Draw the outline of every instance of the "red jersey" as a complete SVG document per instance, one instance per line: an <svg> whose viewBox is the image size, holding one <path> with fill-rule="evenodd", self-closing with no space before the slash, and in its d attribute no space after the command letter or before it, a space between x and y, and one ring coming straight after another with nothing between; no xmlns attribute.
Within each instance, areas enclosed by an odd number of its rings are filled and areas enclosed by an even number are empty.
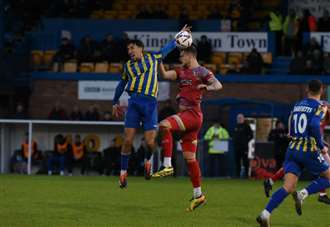
<svg viewBox="0 0 330 227"><path fill-rule="evenodd" d="M203 92L203 90L200 90L196 87L201 84L207 84L209 79L213 77L214 77L213 73L204 67L200 66L192 69L184 68L182 68L176 69L177 77L177 79L179 83L179 92L176 98L179 104L184 106L191 107L197 106L201 103Z"/></svg>

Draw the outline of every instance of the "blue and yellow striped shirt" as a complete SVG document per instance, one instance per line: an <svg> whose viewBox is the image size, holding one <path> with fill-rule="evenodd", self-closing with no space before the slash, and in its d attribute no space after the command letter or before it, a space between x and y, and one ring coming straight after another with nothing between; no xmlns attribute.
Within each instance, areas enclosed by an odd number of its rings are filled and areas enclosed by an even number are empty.
<svg viewBox="0 0 330 227"><path fill-rule="evenodd" d="M324 118L325 114L323 111L321 102L314 99L306 98L296 104L291 114L290 121L290 136L292 137L292 141L290 142L289 147L292 150L300 151L305 152L315 152L323 148L324 145L322 140L322 136L320 130L320 121Z"/></svg>
<svg viewBox="0 0 330 227"><path fill-rule="evenodd" d="M172 40L165 45L159 52L143 53L143 57L137 61L129 60L124 66L124 70L120 81L117 86L113 100L113 104L118 104L121 95L126 87L126 91L130 94L140 94L156 98L158 93L158 80L157 76L158 66L159 62L164 58L176 47L175 40Z"/></svg>
<svg viewBox="0 0 330 227"><path fill-rule="evenodd" d="M157 79L158 64L162 58L162 53L144 53L142 58L137 61L129 60L124 66L124 71L122 75L122 80L127 81L126 90L129 93L133 93L142 94L148 96L157 97L158 91L158 77Z"/></svg>

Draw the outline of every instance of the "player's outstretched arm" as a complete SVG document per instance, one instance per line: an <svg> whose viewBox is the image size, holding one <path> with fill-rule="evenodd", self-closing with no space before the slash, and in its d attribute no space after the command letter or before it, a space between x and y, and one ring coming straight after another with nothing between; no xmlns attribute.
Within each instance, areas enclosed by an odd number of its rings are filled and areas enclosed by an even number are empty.
<svg viewBox="0 0 330 227"><path fill-rule="evenodd" d="M164 66L163 63L160 63L159 66L159 70L162 77L167 80L176 80L177 78L177 74L175 70L171 70L167 71Z"/></svg>
<svg viewBox="0 0 330 227"><path fill-rule="evenodd" d="M223 87L220 81L215 78L217 77L212 76L209 80L208 78L207 84L202 84L198 85L198 87L197 88L201 90L204 89L208 91L217 91L222 89Z"/></svg>

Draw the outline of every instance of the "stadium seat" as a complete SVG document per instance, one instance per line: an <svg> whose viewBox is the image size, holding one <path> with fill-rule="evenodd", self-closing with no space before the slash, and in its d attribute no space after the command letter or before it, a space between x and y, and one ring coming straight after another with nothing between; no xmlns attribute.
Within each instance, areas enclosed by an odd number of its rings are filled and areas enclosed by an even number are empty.
<svg viewBox="0 0 330 227"><path fill-rule="evenodd" d="M272 59L273 61L272 57L272 53L261 53L261 54L263 58L264 63L267 64L272 64Z"/></svg>
<svg viewBox="0 0 330 227"><path fill-rule="evenodd" d="M83 62L85 63L81 63L79 69L80 72L83 73L87 73L94 72L94 63L88 62Z"/></svg>
<svg viewBox="0 0 330 227"><path fill-rule="evenodd" d="M48 50L44 52L43 60L43 64L47 67L49 67L51 64L53 60L54 55L55 57L56 51L54 50Z"/></svg>
<svg viewBox="0 0 330 227"><path fill-rule="evenodd" d="M204 64L203 66L211 71L215 74L217 71L217 66L214 64Z"/></svg>
<svg viewBox="0 0 330 227"><path fill-rule="evenodd" d="M122 72L122 68L123 68L122 64L118 63L111 63L109 69L109 73L120 73Z"/></svg>
<svg viewBox="0 0 330 227"><path fill-rule="evenodd" d="M65 62L63 68L63 72L68 72L70 73L77 72L77 67L78 69L77 62L73 62L73 61L71 62Z"/></svg>
<svg viewBox="0 0 330 227"><path fill-rule="evenodd" d="M97 73L106 73L108 72L108 68L109 66L107 62L100 62L95 64L95 69L93 70Z"/></svg>
<svg viewBox="0 0 330 227"><path fill-rule="evenodd" d="M228 62L227 60L228 64L234 65L232 64L240 64L243 58L243 57L242 53L229 53L228 56Z"/></svg>
<svg viewBox="0 0 330 227"><path fill-rule="evenodd" d="M221 55L219 55L213 54L211 58L211 63L218 65L223 64L225 59L225 57Z"/></svg>
<svg viewBox="0 0 330 227"><path fill-rule="evenodd" d="M43 51L39 50L34 50L32 51L31 52L31 60L32 66L34 70L38 70L40 67L42 63L43 55Z"/></svg>

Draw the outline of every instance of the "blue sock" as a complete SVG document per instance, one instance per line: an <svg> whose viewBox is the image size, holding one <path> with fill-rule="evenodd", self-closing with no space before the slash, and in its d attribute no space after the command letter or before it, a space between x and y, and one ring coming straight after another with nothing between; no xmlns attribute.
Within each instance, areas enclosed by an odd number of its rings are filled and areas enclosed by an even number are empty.
<svg viewBox="0 0 330 227"><path fill-rule="evenodd" d="M121 154L121 170L126 170L126 172L128 168L129 154Z"/></svg>
<svg viewBox="0 0 330 227"><path fill-rule="evenodd" d="M287 197L289 193L282 187L276 191L272 196L265 209L270 213L281 204L283 200Z"/></svg>
<svg viewBox="0 0 330 227"><path fill-rule="evenodd" d="M330 181L327 179L323 177L319 177L318 179L314 180L311 184L306 187L306 189L309 195L312 194L320 192L322 190L326 189L330 187Z"/></svg>

